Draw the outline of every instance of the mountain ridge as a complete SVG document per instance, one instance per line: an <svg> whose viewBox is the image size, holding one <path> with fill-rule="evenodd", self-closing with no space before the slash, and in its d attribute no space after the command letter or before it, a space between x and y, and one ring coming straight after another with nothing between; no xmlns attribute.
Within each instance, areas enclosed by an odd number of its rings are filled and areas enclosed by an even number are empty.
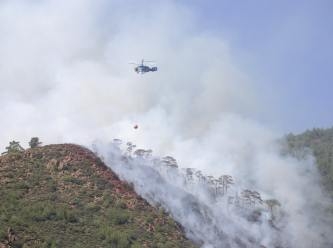
<svg viewBox="0 0 333 248"><path fill-rule="evenodd" d="M191 241L187 240L180 225L174 221L163 211L150 206L145 200L135 193L131 185L121 181L93 152L86 148L75 144L57 144L17 151L0 156L0 195L2 200L0 204L0 247L158 247L197 247Z"/></svg>

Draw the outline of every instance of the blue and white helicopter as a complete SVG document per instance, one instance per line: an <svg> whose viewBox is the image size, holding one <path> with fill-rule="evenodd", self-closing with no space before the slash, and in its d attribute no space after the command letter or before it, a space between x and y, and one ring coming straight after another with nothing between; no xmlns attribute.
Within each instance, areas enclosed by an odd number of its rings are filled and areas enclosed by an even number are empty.
<svg viewBox="0 0 333 248"><path fill-rule="evenodd" d="M154 72L158 70L158 69L154 63L153 62L155 61L146 61L142 59L140 64L136 63L129 63L132 64L136 65L136 67L134 69L135 72L139 74L143 74L149 72ZM150 65L150 66L146 64L149 63Z"/></svg>

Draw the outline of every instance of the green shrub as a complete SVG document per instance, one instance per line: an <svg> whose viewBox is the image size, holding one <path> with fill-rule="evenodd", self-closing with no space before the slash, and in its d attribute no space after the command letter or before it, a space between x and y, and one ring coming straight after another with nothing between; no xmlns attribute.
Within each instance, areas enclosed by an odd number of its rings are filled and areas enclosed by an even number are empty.
<svg viewBox="0 0 333 248"><path fill-rule="evenodd" d="M111 245L111 247L123 248L127 248L130 247L131 241L129 236L126 232L122 232L111 228L107 226L103 226L100 231L101 237L107 244Z"/></svg>
<svg viewBox="0 0 333 248"><path fill-rule="evenodd" d="M110 224L118 225L122 225L126 224L130 222L131 218L130 214L125 210L119 209L109 209L111 210L107 211L106 216L107 220L111 223Z"/></svg>
<svg viewBox="0 0 333 248"><path fill-rule="evenodd" d="M11 226L21 226L23 223L22 219L18 216L16 215L12 215L9 222Z"/></svg>
<svg viewBox="0 0 333 248"><path fill-rule="evenodd" d="M90 212L96 212L100 210L101 208L101 206L97 205L94 203L89 203L87 207L87 210Z"/></svg>
<svg viewBox="0 0 333 248"><path fill-rule="evenodd" d="M107 181L102 178L98 177L97 176L94 180L94 182L98 190L105 190L107 187L107 183L108 185Z"/></svg>
<svg viewBox="0 0 333 248"><path fill-rule="evenodd" d="M122 213L114 217L114 224L116 225L120 225L127 224L129 222L130 218L130 216L129 215L125 213Z"/></svg>
<svg viewBox="0 0 333 248"><path fill-rule="evenodd" d="M125 201L121 199L117 199L115 203L115 207L121 209L127 209L127 206Z"/></svg>
<svg viewBox="0 0 333 248"><path fill-rule="evenodd" d="M68 182L79 185L83 185L83 181L82 180L75 177L70 176L66 176L65 178L64 176L64 181L67 182Z"/></svg>
<svg viewBox="0 0 333 248"><path fill-rule="evenodd" d="M5 227L1 227L0 230L0 241L5 239L7 236L7 232Z"/></svg>

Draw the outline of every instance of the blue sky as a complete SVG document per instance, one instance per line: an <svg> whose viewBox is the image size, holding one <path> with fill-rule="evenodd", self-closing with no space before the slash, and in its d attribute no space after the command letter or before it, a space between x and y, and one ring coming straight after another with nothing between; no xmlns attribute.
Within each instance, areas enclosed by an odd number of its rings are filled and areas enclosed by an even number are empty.
<svg viewBox="0 0 333 248"><path fill-rule="evenodd" d="M201 28L209 32L219 32L228 41L233 52L242 67L249 75L260 83L262 92L262 97L267 100L274 109L272 116L266 116L266 121L272 123L279 129L298 132L308 128L317 127L329 127L333 125L332 73L333 43L333 1L324 0L316 1L273 1L260 0L256 1L194 1L192 6L199 15Z"/></svg>

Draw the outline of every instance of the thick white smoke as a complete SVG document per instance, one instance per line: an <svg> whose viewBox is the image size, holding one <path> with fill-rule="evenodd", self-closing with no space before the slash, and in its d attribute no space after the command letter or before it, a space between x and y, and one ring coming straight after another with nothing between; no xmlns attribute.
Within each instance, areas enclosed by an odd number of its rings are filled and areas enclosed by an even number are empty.
<svg viewBox="0 0 333 248"><path fill-rule="evenodd" d="M99 140L106 144L115 138L131 141L141 148L152 148L155 155L173 155L178 161L180 167L190 167L200 169L206 174L217 175L228 174L233 176L240 187L259 191L265 197L278 199L289 217L288 226L283 233L285 242L296 247L316 247L330 240L322 234L329 230L317 210L325 206L325 199L320 190L314 163L310 160L300 162L293 159L280 156L279 149L274 142L279 136L253 119L263 111L264 102L260 102L260 91L255 83L244 74L233 56L230 45L219 35L197 28L198 20L195 14L183 1L143 1L91 0L50 0L44 1L2 0L0 4L0 106L1 123L0 144L4 147L11 140L27 141L33 136L39 136L45 143L62 142L73 142L90 146L94 140ZM142 58L157 60L159 72L140 76L135 74L128 62ZM263 244L270 245L272 241L268 228L260 227L255 235ZM145 170L121 175L138 186L145 177ZM228 232L251 229L241 221L233 220ZM163 199L154 199L166 202L176 195L171 186ZM145 184L146 190L138 190L143 194L153 189L158 189L157 185ZM190 223L178 216L183 225L196 226L195 219ZM112 151L100 146L98 150L106 156ZM212 233L208 233L210 245L216 239ZM136 124L140 127L136 130L132 127ZM219 211L210 205L211 211ZM173 204L164 204L166 208Z"/></svg>

